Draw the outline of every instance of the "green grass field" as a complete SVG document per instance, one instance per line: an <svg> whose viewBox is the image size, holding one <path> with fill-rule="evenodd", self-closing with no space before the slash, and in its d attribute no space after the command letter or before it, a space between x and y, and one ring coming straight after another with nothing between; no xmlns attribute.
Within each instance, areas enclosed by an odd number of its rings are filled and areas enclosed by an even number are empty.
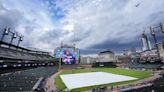
<svg viewBox="0 0 164 92"><path fill-rule="evenodd" d="M116 68L93 68L91 69L82 69L70 70L66 70L64 71L55 78L55 83L56 87L60 90L62 90L66 89L66 87L64 83L62 81L60 77L60 75L65 74L71 74L80 73L91 72L95 72L99 71L104 72L116 74L129 76L138 78L138 80L134 80L122 82L113 83L109 84L105 84L101 85L101 86L111 86L111 85L113 86L122 84L126 84L136 81L152 76L152 73L150 72L144 71L132 70L128 70ZM93 88L97 86L100 86L100 85L96 85L94 86L93 86L81 88L71 90L71 92L79 92L92 89Z"/></svg>

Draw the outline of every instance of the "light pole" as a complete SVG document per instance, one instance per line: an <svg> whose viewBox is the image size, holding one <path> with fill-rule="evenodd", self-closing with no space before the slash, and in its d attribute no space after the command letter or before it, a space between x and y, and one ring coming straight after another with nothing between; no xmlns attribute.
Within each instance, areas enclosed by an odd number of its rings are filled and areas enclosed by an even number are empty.
<svg viewBox="0 0 164 92"><path fill-rule="evenodd" d="M154 39L155 45L155 47L157 51L158 57L160 58L159 48L158 45L155 33L154 28L150 27L150 32Z"/></svg>
<svg viewBox="0 0 164 92"><path fill-rule="evenodd" d="M10 48L14 38L15 40L17 36L17 33L15 31L14 33L12 32L11 31L12 35L9 47Z"/></svg>
<svg viewBox="0 0 164 92"><path fill-rule="evenodd" d="M19 46L20 42L23 41L23 36L19 36L19 40L18 41L17 46Z"/></svg>
<svg viewBox="0 0 164 92"><path fill-rule="evenodd" d="M150 32L154 39L156 50L157 48L157 52L160 59L160 54L158 45L155 33L154 29L157 28L161 27L160 28L161 32L164 33L164 26L161 22L159 26L151 27L150 28Z"/></svg>
<svg viewBox="0 0 164 92"><path fill-rule="evenodd" d="M9 31L10 33L10 28L8 28L6 27L3 32L1 39L2 42L3 40L5 35L8 35Z"/></svg>
<svg viewBox="0 0 164 92"><path fill-rule="evenodd" d="M4 30L0 41L2 42L6 34L7 36L10 32L12 35L11 40L9 44L10 44L9 47L10 48L13 41L13 40L17 38L17 35L19 38L17 45L18 47L21 41L23 41L23 37L24 36L20 35L19 36L17 32L14 32L10 31L10 28L6 27ZM3 43L0 43L0 47L1 45ZM17 48L16 47L16 49L17 49Z"/></svg>

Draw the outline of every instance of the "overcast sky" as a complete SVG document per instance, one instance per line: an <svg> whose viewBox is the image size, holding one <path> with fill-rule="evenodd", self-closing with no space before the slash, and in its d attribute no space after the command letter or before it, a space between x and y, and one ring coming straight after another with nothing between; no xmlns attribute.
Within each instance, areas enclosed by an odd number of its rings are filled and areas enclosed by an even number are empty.
<svg viewBox="0 0 164 92"><path fill-rule="evenodd" d="M67 44L73 44L75 43L78 48L80 48L83 54L93 54L103 50L109 49L115 52L119 52L126 48L135 47L139 49L141 48L141 35L144 30L149 35L150 35L149 31L149 27L159 25L160 22L164 23L164 0L0 0L0 25L1 33L3 28L7 26L12 28L13 31L17 31L20 34L24 35L24 40L21 45L24 46L37 48L48 51L53 52L54 48L58 47L61 41ZM158 33L157 37L161 42L164 34L161 34L159 30L155 31Z"/></svg>

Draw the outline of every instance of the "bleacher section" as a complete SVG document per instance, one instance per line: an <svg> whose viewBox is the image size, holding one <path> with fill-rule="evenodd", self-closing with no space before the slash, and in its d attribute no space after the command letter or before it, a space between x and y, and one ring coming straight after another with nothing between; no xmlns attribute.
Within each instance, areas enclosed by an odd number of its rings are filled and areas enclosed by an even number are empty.
<svg viewBox="0 0 164 92"><path fill-rule="evenodd" d="M24 91L28 92L33 90L32 89L37 81L42 77L45 79L55 73L56 73L58 68L56 67L38 67L40 68L36 68L28 70L21 71L8 74L6 74L0 75L0 92L4 92L5 90L5 92L12 91L12 92L17 91ZM42 88L39 89L41 90ZM42 91L38 91L40 92Z"/></svg>
<svg viewBox="0 0 164 92"><path fill-rule="evenodd" d="M52 56L51 56L47 54L40 54L27 52L16 50L3 47L0 47L0 58L3 59L9 59L18 60L22 60L37 61L52 61L53 60Z"/></svg>
<svg viewBox="0 0 164 92"><path fill-rule="evenodd" d="M138 88L128 91L125 92L163 92L164 88L164 73L163 76L160 78L152 82L154 84L151 86L140 88L136 89Z"/></svg>
<svg viewBox="0 0 164 92"><path fill-rule="evenodd" d="M159 68L163 65L161 64L149 64L145 63L147 64L137 63L125 63L121 65L123 66L121 67L130 69L143 70L156 70L161 69Z"/></svg>
<svg viewBox="0 0 164 92"><path fill-rule="evenodd" d="M41 66L51 66L56 65L55 58L49 54L49 52L34 50L23 47L18 46L11 44L10 44L6 42L0 41L0 74L10 72L22 70L26 69L30 69L36 67L34 68Z"/></svg>

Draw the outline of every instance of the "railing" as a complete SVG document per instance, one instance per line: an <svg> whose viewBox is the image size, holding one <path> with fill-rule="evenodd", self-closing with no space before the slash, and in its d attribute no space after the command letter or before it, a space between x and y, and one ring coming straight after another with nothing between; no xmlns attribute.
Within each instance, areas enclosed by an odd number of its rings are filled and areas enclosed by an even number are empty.
<svg viewBox="0 0 164 92"><path fill-rule="evenodd" d="M39 78L39 79L35 84L32 89L34 91L38 90L39 87L41 83L44 78L42 77Z"/></svg>

